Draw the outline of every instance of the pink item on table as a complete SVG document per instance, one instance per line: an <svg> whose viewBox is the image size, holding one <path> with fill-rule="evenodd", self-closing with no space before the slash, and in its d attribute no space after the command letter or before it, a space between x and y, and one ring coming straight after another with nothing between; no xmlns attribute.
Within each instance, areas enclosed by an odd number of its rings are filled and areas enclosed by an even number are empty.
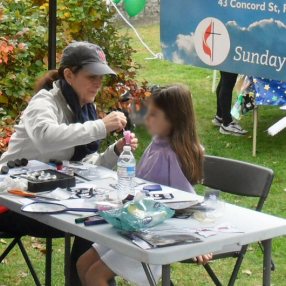
<svg viewBox="0 0 286 286"><path fill-rule="evenodd" d="M123 133L125 139L126 145L130 145L131 143L131 131L129 130L125 130Z"/></svg>

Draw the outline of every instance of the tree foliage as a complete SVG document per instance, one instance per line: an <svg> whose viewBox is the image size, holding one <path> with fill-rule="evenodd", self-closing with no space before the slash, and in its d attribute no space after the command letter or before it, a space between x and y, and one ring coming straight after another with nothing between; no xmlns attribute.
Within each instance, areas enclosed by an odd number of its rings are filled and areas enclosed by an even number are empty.
<svg viewBox="0 0 286 286"><path fill-rule="evenodd" d="M48 13L49 7L48 0L8 0L0 2L0 103L1 107L0 114L0 152L5 149L11 133L9 126L14 124L20 113L25 107L33 94L34 81L47 70L48 32ZM98 44L104 49L109 63L120 74L117 79L108 78L100 93L97 97L97 106L104 112L115 106L123 88L130 88L132 94L137 102L146 95L146 85L139 87L135 80L137 66L132 60L133 51L128 36L119 33L117 25L113 18L114 12L113 8L108 6L104 0L58 0L57 21L57 64L59 62L63 48L73 40L89 41Z"/></svg>

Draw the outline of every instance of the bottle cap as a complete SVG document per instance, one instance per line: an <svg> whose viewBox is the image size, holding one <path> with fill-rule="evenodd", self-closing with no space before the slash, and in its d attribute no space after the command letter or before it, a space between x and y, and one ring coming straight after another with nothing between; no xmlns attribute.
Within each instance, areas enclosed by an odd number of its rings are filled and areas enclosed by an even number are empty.
<svg viewBox="0 0 286 286"><path fill-rule="evenodd" d="M123 151L131 151L131 146L126 145L123 147Z"/></svg>

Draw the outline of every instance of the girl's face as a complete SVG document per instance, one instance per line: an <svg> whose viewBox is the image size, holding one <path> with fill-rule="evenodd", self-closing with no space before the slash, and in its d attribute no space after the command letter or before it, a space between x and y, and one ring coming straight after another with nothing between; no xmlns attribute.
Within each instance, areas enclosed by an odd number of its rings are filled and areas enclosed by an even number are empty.
<svg viewBox="0 0 286 286"><path fill-rule="evenodd" d="M171 125L167 118L165 114L162 110L158 108L151 102L148 106L148 109L147 114L145 118L145 123L147 128L149 132L152 136L166 137L170 135L171 131Z"/></svg>
<svg viewBox="0 0 286 286"><path fill-rule="evenodd" d="M103 76L95 75L93 75L89 73L83 69L81 70L77 73L73 73L69 69L65 69L65 77L68 82L73 88L76 92L79 97L79 101L82 106L89 103L93 103L97 94L97 93L101 87L103 78Z"/></svg>

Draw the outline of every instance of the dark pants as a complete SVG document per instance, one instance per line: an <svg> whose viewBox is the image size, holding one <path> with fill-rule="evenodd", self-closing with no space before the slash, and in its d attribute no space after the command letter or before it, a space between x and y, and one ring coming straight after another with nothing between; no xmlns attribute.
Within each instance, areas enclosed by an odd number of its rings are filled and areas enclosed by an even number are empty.
<svg viewBox="0 0 286 286"><path fill-rule="evenodd" d="M5 212L7 213L0 214L0 232L7 232L16 236L28 235L43 238L56 238L65 237L63 232L48 226L37 221L16 213L11 211ZM71 255L70 284L72 286L79 286L80 284L76 268L76 263L79 257L86 251L91 247L92 243L79 237L75 237Z"/></svg>
<svg viewBox="0 0 286 286"><path fill-rule="evenodd" d="M232 121L231 110L232 98L232 94L234 86L235 86L238 74L231 73L225 72L220 72L221 76L216 92L217 96L217 116L221 118L222 118L224 126L225 126L229 125Z"/></svg>

